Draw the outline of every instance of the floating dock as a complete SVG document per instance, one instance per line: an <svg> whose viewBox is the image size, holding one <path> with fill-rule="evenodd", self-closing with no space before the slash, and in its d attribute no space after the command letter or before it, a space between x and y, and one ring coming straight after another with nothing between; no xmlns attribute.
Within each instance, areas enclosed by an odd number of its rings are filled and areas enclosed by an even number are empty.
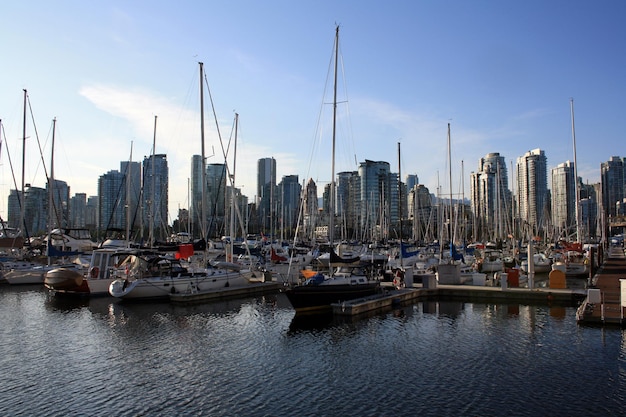
<svg viewBox="0 0 626 417"><path fill-rule="evenodd" d="M626 256L622 247L612 247L609 252L608 257L594 276L592 280L592 286L587 291L587 296L577 311L577 323L585 325L611 325L626 326L626 322L624 318L626 311L624 304L626 301Z"/></svg>
<svg viewBox="0 0 626 417"><path fill-rule="evenodd" d="M258 283L250 283L244 286L229 287L213 290L184 293L170 294L170 301L174 303L183 304L195 304L209 301L213 301L237 298L242 298L255 296L270 293L277 293L282 286L279 282L260 282Z"/></svg>
<svg viewBox="0 0 626 417"><path fill-rule="evenodd" d="M368 297L332 304L333 315L352 316L383 309L419 300L460 300L468 302L493 302L576 306L586 297L586 291L578 289L561 289L539 288L535 289L494 287L467 285L438 285L434 288L423 288L419 283L412 288L393 289L385 288L383 293Z"/></svg>

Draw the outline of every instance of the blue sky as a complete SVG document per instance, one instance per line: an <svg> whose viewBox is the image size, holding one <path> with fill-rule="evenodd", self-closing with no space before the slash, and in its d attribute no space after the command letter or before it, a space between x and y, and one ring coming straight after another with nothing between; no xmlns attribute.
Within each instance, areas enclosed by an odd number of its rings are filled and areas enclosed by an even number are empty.
<svg viewBox="0 0 626 417"><path fill-rule="evenodd" d="M398 141L401 145L401 174L414 174L433 192L448 194L447 123L451 124L452 193L469 197L469 175L488 152L501 152L510 168L527 150L543 148L550 168L573 158L570 99L574 97L578 172L585 182L599 182L600 163L615 155L624 156L626 3L620 0L592 1L235 1L57 1L26 1L4 4L0 24L2 74L0 78L0 115L3 127L0 174L0 215L6 219L6 195L14 186L8 158L10 154L18 186L21 182L23 90L27 88L38 136L28 115L25 181L41 188L46 184L36 138L41 142L45 162L49 167L52 118L57 117L54 176L69 183L72 193L97 194L97 178L131 157L136 162L151 153L156 115L156 153L167 153L170 169L170 217L186 206L191 155L201 153L200 137L198 61L203 61L223 142L232 139L227 159L233 166L233 123L235 111L240 119L237 143L236 183L251 200L256 194L256 160L265 157L277 158L277 176L298 174L301 182L313 177L320 189L330 180L330 95L329 72L336 23L340 25L341 75L336 172L354 170L365 159L389 162L394 173L398 170ZM225 161L205 89L206 144L208 163Z"/></svg>

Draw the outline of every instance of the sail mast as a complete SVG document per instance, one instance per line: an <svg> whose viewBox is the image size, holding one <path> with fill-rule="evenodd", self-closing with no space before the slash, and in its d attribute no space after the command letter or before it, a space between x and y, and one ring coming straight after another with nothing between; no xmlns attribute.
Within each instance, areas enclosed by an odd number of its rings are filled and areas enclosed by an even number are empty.
<svg viewBox="0 0 626 417"><path fill-rule="evenodd" d="M574 174L575 196L575 209L576 231L577 241L582 243L581 237L579 215L579 207L580 191L578 181L577 166L576 139L575 134L574 111L574 102L573 98L570 98L571 120L571 125L573 145L574 167Z"/></svg>
<svg viewBox="0 0 626 417"><path fill-rule="evenodd" d="M156 135L157 119L157 115L155 115L154 120L153 139L153 143L151 161L151 194L150 215L149 234L150 248L153 248L154 236L155 207L155 201L156 193L155 162Z"/></svg>
<svg viewBox="0 0 626 417"><path fill-rule="evenodd" d="M400 142L397 143L398 147L398 198L399 226L400 248L400 268L404 267L403 266L403 255L402 242L403 244L402 235L402 197L401 174L401 159L400 155L401 147Z"/></svg>
<svg viewBox="0 0 626 417"><path fill-rule="evenodd" d="M54 200L53 196L54 190L54 149L55 141L56 121L56 117L53 120L53 125L51 145L51 161L50 176L48 180L48 202L49 206L48 215L48 223L47 248L47 257L48 265L52 264L51 263L50 251L52 242L51 241L51 233L53 225L53 214ZM58 223L58 217L57 220Z"/></svg>
<svg viewBox="0 0 626 417"><path fill-rule="evenodd" d="M201 142L201 171L202 169L201 178L202 183L201 202L201 238L207 241L206 237L206 215L205 211L206 187L206 177L205 154L205 142L204 119L204 108L203 81L203 63L199 61L200 77L200 110ZM206 266L206 249L204 252L205 259L203 265Z"/></svg>
<svg viewBox="0 0 626 417"><path fill-rule="evenodd" d="M234 255L233 250L233 245L235 237L235 178L236 162L236 158L238 127L238 113L235 113L234 143L233 171L230 175L230 222L229 227L230 241L228 245L228 250L229 252L227 258L232 261ZM244 234L244 240L246 237Z"/></svg>
<svg viewBox="0 0 626 417"><path fill-rule="evenodd" d="M26 123L27 101L27 90L23 89L24 94L23 125L23 141L22 164L21 194L20 209L20 224L24 229L22 234L25 236L27 231L25 225L26 225L25 220L25 163L26 141Z"/></svg>
<svg viewBox="0 0 626 417"><path fill-rule="evenodd" d="M452 199L452 180L451 157L451 140L450 127L450 123L448 123L447 145L448 147L448 158L449 180L449 195L450 199L448 224L448 231L450 242L450 248L452 253L453 238L452 233L452 212L453 208Z"/></svg>
<svg viewBox="0 0 626 417"><path fill-rule="evenodd" d="M131 140L131 145L128 165L126 171L126 199L125 203L126 209L126 248L130 247L131 220L131 189L132 167L132 161L133 143ZM150 240L150 246L152 249L152 240Z"/></svg>
<svg viewBox="0 0 626 417"><path fill-rule="evenodd" d="M337 84L338 62L339 38L339 25L336 26L335 46L334 69L333 103L333 113L332 136L332 150L331 173L329 215L329 243L332 247L334 239L334 224L335 202L335 154L336 132L337 93Z"/></svg>

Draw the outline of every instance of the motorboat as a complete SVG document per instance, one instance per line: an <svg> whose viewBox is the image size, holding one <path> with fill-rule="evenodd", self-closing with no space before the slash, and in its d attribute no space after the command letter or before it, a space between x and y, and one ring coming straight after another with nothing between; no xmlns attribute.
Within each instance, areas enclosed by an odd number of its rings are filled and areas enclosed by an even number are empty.
<svg viewBox="0 0 626 417"><path fill-rule="evenodd" d="M543 253L539 252L533 254L533 265L535 273L549 273L552 269L552 260ZM520 270L525 273L529 273L529 266L528 259L523 259L520 265Z"/></svg>
<svg viewBox="0 0 626 417"><path fill-rule="evenodd" d="M44 277L44 286L53 292L58 295L77 296L109 296L109 287L112 281L117 278L115 272L121 262L130 254L140 253L138 249L118 248L111 246L93 250L88 269L84 271L63 267L59 267L49 270Z"/></svg>
<svg viewBox="0 0 626 417"><path fill-rule="evenodd" d="M581 252L574 250L567 250L563 252L558 252L553 255L554 259L550 269L554 270L558 270L563 272L567 278L586 278L589 274L589 259Z"/></svg>
<svg viewBox="0 0 626 417"><path fill-rule="evenodd" d="M480 271L485 273L503 271L504 269L504 263L501 250L485 250L482 258L479 262L479 267Z"/></svg>

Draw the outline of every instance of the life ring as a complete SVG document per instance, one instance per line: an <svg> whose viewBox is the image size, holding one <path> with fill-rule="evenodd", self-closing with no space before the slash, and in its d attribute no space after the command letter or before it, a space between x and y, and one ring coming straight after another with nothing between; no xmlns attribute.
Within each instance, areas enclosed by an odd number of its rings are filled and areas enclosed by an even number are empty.
<svg viewBox="0 0 626 417"><path fill-rule="evenodd" d="M90 276L93 278L98 278L99 274L99 268L97 267L93 267L90 272Z"/></svg>

